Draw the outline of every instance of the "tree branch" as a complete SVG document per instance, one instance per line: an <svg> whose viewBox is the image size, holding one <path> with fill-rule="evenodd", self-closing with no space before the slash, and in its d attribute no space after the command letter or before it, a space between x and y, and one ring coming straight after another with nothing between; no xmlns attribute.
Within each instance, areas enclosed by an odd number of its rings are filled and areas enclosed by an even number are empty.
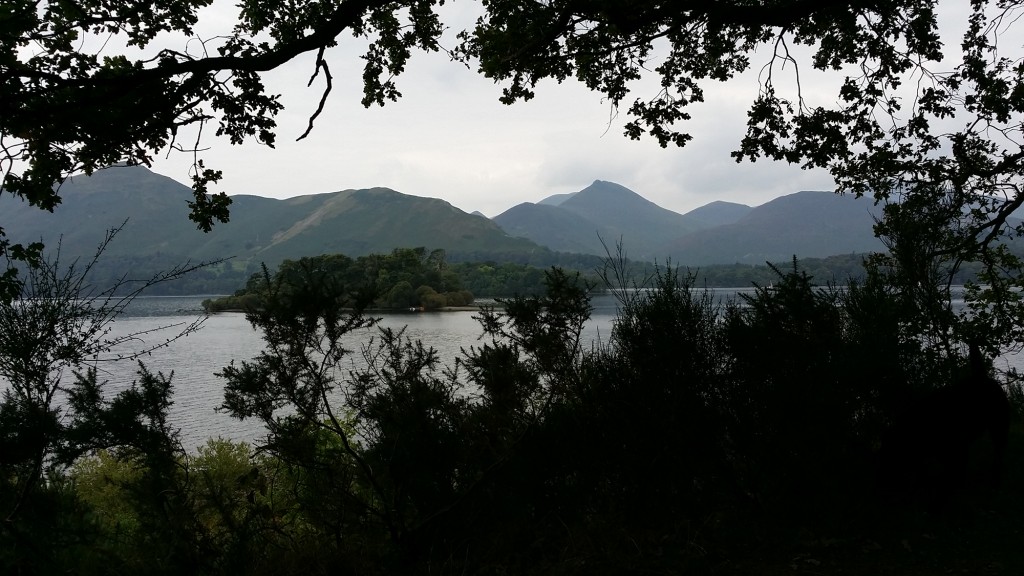
<svg viewBox="0 0 1024 576"><path fill-rule="evenodd" d="M299 141L307 137L312 130L316 119L322 112L325 106L326 101L331 91L333 86L332 82L333 78L326 62L323 57L325 48L321 47L318 53L315 70L306 87L310 87L321 69L324 71L326 86L319 102L317 109L309 119L307 128L295 141Z"/></svg>

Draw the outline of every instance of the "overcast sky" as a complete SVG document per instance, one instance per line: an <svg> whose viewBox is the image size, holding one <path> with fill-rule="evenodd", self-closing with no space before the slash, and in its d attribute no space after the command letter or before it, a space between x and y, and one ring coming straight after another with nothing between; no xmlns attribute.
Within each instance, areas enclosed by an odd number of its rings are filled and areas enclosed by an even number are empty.
<svg viewBox="0 0 1024 576"><path fill-rule="evenodd" d="M285 109L278 117L278 144L274 150L252 142L239 147L207 136L203 157L208 165L224 171L224 178L215 190L280 198L380 185L411 195L441 198L468 212L479 211L492 217L521 202L535 202L553 194L578 191L598 179L616 182L671 210L685 212L717 199L756 205L799 190L830 190L834 184L827 173L769 161L737 164L730 156L744 134L746 111L758 91L757 73L770 56L767 49L753 56L752 71L726 84L710 86L705 103L690 107L694 118L686 126L695 139L685 148L661 149L651 137L634 142L621 134L626 114L616 118L607 103L575 81L542 84L534 100L506 106L497 102L502 88L440 54L416 53L397 84L403 96L398 102L368 109L361 107L362 42L348 37L326 55L334 78L334 90L310 137L296 143L319 100L323 80L305 88L315 60L311 54L297 59L266 77L269 91L281 94ZM199 34L209 37L233 23L235 1L220 2L203 12ZM801 82L812 104L834 104L835 79L815 77L805 66ZM445 20L454 30L471 24L478 8L475 2L457 2L444 6ZM154 164L155 171L185 183L191 156L172 153ZM634 95L648 98L656 93L656 83L640 82Z"/></svg>

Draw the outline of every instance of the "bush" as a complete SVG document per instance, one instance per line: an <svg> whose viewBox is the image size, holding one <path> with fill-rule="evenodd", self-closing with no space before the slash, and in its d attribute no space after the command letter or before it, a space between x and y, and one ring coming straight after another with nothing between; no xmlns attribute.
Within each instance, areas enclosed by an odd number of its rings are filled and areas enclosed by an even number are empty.
<svg viewBox="0 0 1024 576"><path fill-rule="evenodd" d="M450 292L445 293L446 303L447 306L467 306L472 304L474 300L472 293L466 290L460 290L462 291Z"/></svg>
<svg viewBox="0 0 1024 576"><path fill-rule="evenodd" d="M323 281L316 269L295 268L288 285L268 283L260 306L246 316L264 335L266 348L255 358L225 368L225 409L238 418L257 418L267 426L267 439L255 448L215 439L190 458L158 442L157 459L144 450L118 449L81 461L72 469L82 505L95 514L98 553L117 558L111 565L125 572L182 570L206 573L329 574L710 572L757 540L767 547L847 529L871 498L874 450L904 399L939 383L950 367L936 362L917 336L905 330L904 310L885 287L869 280L842 290L820 286L795 266L741 301L721 304L677 269L658 270L646 285L619 286L620 312L607 347L590 350L579 338L590 313L588 284L557 269L546 272L544 294L505 300L501 309L483 309L478 317L485 336L452 366L442 367L434 350L386 328L362 348L363 359L354 370L342 344L351 332L373 325L342 285ZM413 293L422 302L454 302L459 295L422 286Z"/></svg>

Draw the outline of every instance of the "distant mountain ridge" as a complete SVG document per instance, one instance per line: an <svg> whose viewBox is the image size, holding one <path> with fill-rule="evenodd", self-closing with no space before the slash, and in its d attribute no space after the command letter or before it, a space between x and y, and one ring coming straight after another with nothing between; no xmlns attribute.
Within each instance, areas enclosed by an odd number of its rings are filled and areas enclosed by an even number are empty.
<svg viewBox="0 0 1024 576"><path fill-rule="evenodd" d="M586 188L576 193L551 196L536 204L521 204L495 217L494 221L511 234L524 237L558 251L582 251L603 256L605 243L612 248L621 239L625 242L632 258L650 260L658 257L658 252L666 241L702 227L699 221L661 207L625 187L614 183L597 180Z"/></svg>
<svg viewBox="0 0 1024 576"><path fill-rule="evenodd" d="M511 235L526 238L557 251L574 252L599 255L603 254L602 239L614 246L615 232L608 227L594 222L571 211L549 204L522 203L509 209L492 220Z"/></svg>
<svg viewBox="0 0 1024 576"><path fill-rule="evenodd" d="M731 224L738 221L751 212L753 208L747 205L723 201L715 201L686 213L685 216L691 219L698 221L701 225L701 229L717 226Z"/></svg>
<svg viewBox="0 0 1024 576"><path fill-rule="evenodd" d="M844 254L883 251L885 246L873 234L874 219L882 212L868 200L819 191L804 191L778 198L752 209L736 221L686 234L666 244L663 250L676 262L691 265L726 264L760 264L784 261L794 256L812 258Z"/></svg>
<svg viewBox="0 0 1024 576"><path fill-rule="evenodd" d="M713 202L682 215L660 207L621 185L596 180L592 185L578 192L551 196L537 204L523 203L495 217L494 221L511 234L523 237L556 250L605 255L605 248L601 240L611 248L621 239L629 257L644 260L672 261L682 265L732 264L739 263L758 264L797 257L816 257L883 250L883 246L873 235L874 216L881 214L868 201L838 196L830 192L803 192L781 197L757 207L722 201Z"/></svg>
<svg viewBox="0 0 1024 576"><path fill-rule="evenodd" d="M567 200L577 193L565 193L563 194L556 194L545 198L539 201L537 204L540 204L556 206L560 205Z"/></svg>
<svg viewBox="0 0 1024 576"><path fill-rule="evenodd" d="M63 256L90 256L106 230L127 220L124 231L108 252L120 257L207 260L232 256L249 268L263 261L273 266L283 259L334 252L357 256L404 247L440 248L482 260L557 252L602 256L621 239L629 258L690 266L740 263L759 264L797 257L817 257L881 250L883 245L872 235L873 216L879 212L868 201L837 196L829 192L800 192L754 207L718 200L683 215L663 208L620 185L599 180L579 192L551 196L538 203L523 203L490 220L479 214L468 214L443 200L413 196L382 187L298 196L283 200L247 195L234 195L230 221L203 235L187 218L186 202L193 196L189 187L140 167L116 167L72 179L60 190L64 202L51 214L8 197L0 197L3 224L12 240L26 242L43 239L52 247L61 235Z"/></svg>

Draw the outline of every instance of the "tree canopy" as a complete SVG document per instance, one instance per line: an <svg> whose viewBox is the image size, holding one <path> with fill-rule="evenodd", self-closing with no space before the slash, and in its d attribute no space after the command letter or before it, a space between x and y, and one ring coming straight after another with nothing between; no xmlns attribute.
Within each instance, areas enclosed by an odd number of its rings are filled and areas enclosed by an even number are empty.
<svg viewBox="0 0 1024 576"><path fill-rule="evenodd" d="M127 1L89 0L77 2L6 2L0 9L0 136L4 190L46 210L60 202L58 185L72 172L89 172L113 163L145 164L167 148L194 154L192 217L202 230L228 218L229 197L209 190L222 173L202 163L200 142L179 142L179 129L210 124L236 144L252 139L273 147L279 98L265 89L261 75L304 53L317 54L310 83L322 82L322 98L308 125L311 129L331 90L330 50L343 34L366 38L363 105L381 105L400 96L396 81L415 50L445 51L503 85L503 102L531 99L538 81L576 78L629 115L625 131L630 138L653 137L663 145L687 145L691 104L703 101L706 87L759 65L755 52L769 54L759 76L759 94L749 105L746 133L733 154L738 161L766 158L830 170L839 191L870 195L893 206L878 232L892 241L915 234L929 239L918 258L937 263L934 277L909 283L948 281L964 261L981 260L990 273L983 279L1004 294L1017 293L1020 262L999 248L1003 237L1023 231L1010 216L1022 204L1024 73L1012 36L1022 3L1014 0L974 0L969 7L939 5L938 0L746 1L572 0L489 0L474 27L460 32L457 46L440 46L443 29L438 0L269 1L240 3L232 32L217 38L196 38L193 31L210 0ZM802 88L808 72L833 74L836 90L820 101ZM87 49L85 37L115 35L128 47L120 53ZM661 80L656 94L632 95L633 81L651 72ZM6 257L32 258L34 250L1 244ZM941 9L963 9L964 15L941 20ZM884 265L901 271L906 263L895 258ZM899 211L928 217L901 219ZM181 45L169 48L167 38L178 38ZM185 48L197 39L201 49Z"/></svg>
<svg viewBox="0 0 1024 576"><path fill-rule="evenodd" d="M228 310L246 310L263 306L266 299L273 293L290 295L301 294L300 286L315 280L314 284L347 295L361 294L367 305L380 309L436 309L448 306L463 306L472 304L474 297L470 291L463 289L460 275L451 269L446 261L444 250L437 249L429 252L424 247L395 249L389 254L371 254L353 259L342 254L327 254L284 261L273 274L266 268L250 277L244 288L227 297L203 301L203 307L209 312Z"/></svg>

